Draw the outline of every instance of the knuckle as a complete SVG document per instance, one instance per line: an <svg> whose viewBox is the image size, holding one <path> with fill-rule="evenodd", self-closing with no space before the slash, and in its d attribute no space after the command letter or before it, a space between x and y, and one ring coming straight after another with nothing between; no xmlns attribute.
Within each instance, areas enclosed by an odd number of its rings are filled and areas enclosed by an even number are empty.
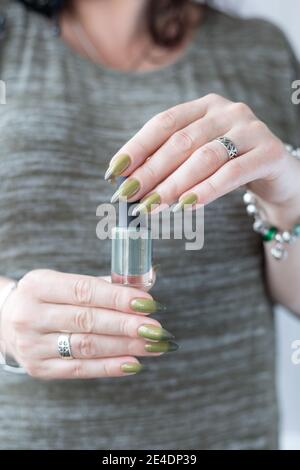
<svg viewBox="0 0 300 470"><path fill-rule="evenodd" d="M92 280L88 278L80 278L75 281L74 286L74 294L75 302L79 304L87 305L92 303L94 296L94 292L95 288L94 284Z"/></svg>
<svg viewBox="0 0 300 470"><path fill-rule="evenodd" d="M214 197L216 196L218 192L217 193L217 189L215 185L212 180L207 180L206 182L210 195L210 197Z"/></svg>
<svg viewBox="0 0 300 470"><path fill-rule="evenodd" d="M207 96L208 100L211 102L215 102L220 100L221 98L221 96L216 93L209 93Z"/></svg>
<svg viewBox="0 0 300 470"><path fill-rule="evenodd" d="M22 335L17 334L15 337L15 346L16 352L19 357L27 357L30 353L32 349L32 342Z"/></svg>
<svg viewBox="0 0 300 470"><path fill-rule="evenodd" d="M149 154L150 149L148 147L146 143L139 138L137 137L136 136L135 141L136 151L139 152L146 153L144 154Z"/></svg>
<svg viewBox="0 0 300 470"><path fill-rule="evenodd" d="M109 377L113 374L112 373L111 369L109 365L105 360L103 363L103 377Z"/></svg>
<svg viewBox="0 0 300 470"><path fill-rule="evenodd" d="M234 111L236 114L241 115L248 115L251 113L252 115L252 112L250 108L246 103L242 102L236 102L231 104L231 111Z"/></svg>
<svg viewBox="0 0 300 470"><path fill-rule="evenodd" d="M144 175L143 176L146 182L147 181L155 181L157 178L157 172L153 166L152 165L151 159L149 159L145 165L144 164L143 171Z"/></svg>
<svg viewBox="0 0 300 470"><path fill-rule="evenodd" d="M128 353L130 356L134 356L138 354L142 349L144 345L144 343L143 341L141 345L141 341L138 339L130 339L128 343Z"/></svg>
<svg viewBox="0 0 300 470"><path fill-rule="evenodd" d="M159 193L163 193L165 202L173 203L180 195L182 193L182 189L180 192L180 182L177 178L173 176L168 178L167 184L162 185L157 188Z"/></svg>
<svg viewBox="0 0 300 470"><path fill-rule="evenodd" d="M182 131L179 131L174 134L173 135L170 140L171 144L179 151L185 151L190 150L193 146L193 140L191 136L185 131L181 130Z"/></svg>
<svg viewBox="0 0 300 470"><path fill-rule="evenodd" d="M269 130L268 129L267 125L263 122L257 119L256 119L250 124L253 132L257 134L260 133L260 134L265 132Z"/></svg>
<svg viewBox="0 0 300 470"><path fill-rule="evenodd" d="M132 321L128 318L125 315L124 318L121 319L119 323L119 330L121 335L124 336L133 336L133 332Z"/></svg>
<svg viewBox="0 0 300 470"><path fill-rule="evenodd" d="M95 323L95 317L94 313L92 309L88 309L84 310L80 310L75 314L74 321L75 327L77 331L85 332L86 333L90 333L93 331Z"/></svg>
<svg viewBox="0 0 300 470"><path fill-rule="evenodd" d="M85 372L83 364L80 362L76 362L74 361L71 368L70 374L72 378L77 379L85 378Z"/></svg>
<svg viewBox="0 0 300 470"><path fill-rule="evenodd" d="M155 118L157 122L158 128L162 127L167 130L171 130L175 128L176 127L176 123L175 110L173 109L169 109L158 114Z"/></svg>
<svg viewBox="0 0 300 470"><path fill-rule="evenodd" d="M118 286L111 286L111 296L112 304L116 310L123 310L124 305L128 305L128 297L129 297L125 290L122 287Z"/></svg>
<svg viewBox="0 0 300 470"><path fill-rule="evenodd" d="M87 334L86 335L82 335L79 339L78 346L78 350L80 357L84 357L83 358L87 357L91 358L96 356L96 350L95 346L94 341L91 335Z"/></svg>
<svg viewBox="0 0 300 470"><path fill-rule="evenodd" d="M240 181L240 185L241 184L245 176L245 172L243 167L241 163L241 159L235 159L232 163L232 165L230 169L230 176L236 181Z"/></svg>
<svg viewBox="0 0 300 470"><path fill-rule="evenodd" d="M18 289L27 291L28 289L32 290L37 284L45 273L47 273L47 270L37 270L39 269L30 271L23 276L18 283Z"/></svg>
<svg viewBox="0 0 300 470"><path fill-rule="evenodd" d="M24 331L26 328L29 322L29 315L25 315L23 311L24 310L18 310L18 309L14 311L11 314L10 318L11 324L16 331Z"/></svg>
<svg viewBox="0 0 300 470"><path fill-rule="evenodd" d="M268 157L272 159L272 161L281 161L285 160L286 155L285 148L283 144L280 140L281 139L274 138L272 139L268 139L267 143L264 144L264 152Z"/></svg>
<svg viewBox="0 0 300 470"><path fill-rule="evenodd" d="M224 152L227 152L226 151L221 145L210 144L212 145L204 147L201 151L201 158L207 166L212 166L212 164L219 163L223 163L224 161Z"/></svg>

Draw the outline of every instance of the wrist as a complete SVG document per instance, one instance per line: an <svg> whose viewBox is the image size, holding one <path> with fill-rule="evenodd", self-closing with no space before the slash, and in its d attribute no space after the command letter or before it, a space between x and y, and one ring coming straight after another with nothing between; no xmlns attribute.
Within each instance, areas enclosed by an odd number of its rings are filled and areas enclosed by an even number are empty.
<svg viewBox="0 0 300 470"><path fill-rule="evenodd" d="M261 207L266 215L267 220L275 226L282 230L287 230L291 228L297 223L300 223L300 194L293 199L291 199L282 204L272 204L267 202L260 198L258 198Z"/></svg>
<svg viewBox="0 0 300 470"><path fill-rule="evenodd" d="M273 257L278 260L285 259L288 255L288 246L292 244L300 238L300 221L299 216L295 222L294 214L294 210L290 211L290 207L287 206L288 210L278 210L278 207L271 211L270 206L267 202L264 206L262 203L254 193L247 191L244 196L244 202L246 206L247 213L254 218L253 230L260 234L264 242L273 244L270 251ZM290 219L294 221L290 224Z"/></svg>
<svg viewBox="0 0 300 470"><path fill-rule="evenodd" d="M286 165L281 170L280 174L274 179L268 180L261 183L256 187L253 187L253 191L268 220L280 229L288 229L300 219L300 188L299 184L300 176L300 162L288 153L285 161Z"/></svg>

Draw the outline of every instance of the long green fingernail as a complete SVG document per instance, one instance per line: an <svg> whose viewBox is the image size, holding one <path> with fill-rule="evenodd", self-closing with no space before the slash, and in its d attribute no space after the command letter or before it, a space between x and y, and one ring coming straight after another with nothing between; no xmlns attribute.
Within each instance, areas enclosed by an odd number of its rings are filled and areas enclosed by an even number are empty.
<svg viewBox="0 0 300 470"><path fill-rule="evenodd" d="M138 180L137 180L133 178L125 180L122 184L114 194L111 199L111 203L115 203L118 199L128 199L138 192L140 188L140 184Z"/></svg>
<svg viewBox="0 0 300 470"><path fill-rule="evenodd" d="M169 332L161 327L152 325L150 324L146 324L139 327L138 332L139 336L149 339L154 340L166 340L174 338L174 336Z"/></svg>
<svg viewBox="0 0 300 470"><path fill-rule="evenodd" d="M161 203L161 198L159 194L157 193L152 193L152 194L142 200L140 204L136 207L135 208L132 213L133 217L139 213L146 213L150 212L157 206Z"/></svg>
<svg viewBox="0 0 300 470"><path fill-rule="evenodd" d="M139 363L125 363L121 365L121 368L122 372L129 374L134 374L138 373L143 369L143 365Z"/></svg>
<svg viewBox="0 0 300 470"><path fill-rule="evenodd" d="M152 313L164 311L166 310L166 307L161 304L158 302L152 299L142 298L136 298L131 301L131 308L135 311L143 313Z"/></svg>
<svg viewBox="0 0 300 470"><path fill-rule="evenodd" d="M131 163L131 159L129 155L125 154L121 154L111 163L108 169L105 174L104 178L106 181L121 175L130 165Z"/></svg>
<svg viewBox="0 0 300 470"><path fill-rule="evenodd" d="M190 193L185 196L174 206L173 211L173 212L177 212L185 208L183 207L187 205L188 205L192 206L197 203L198 199L196 194L192 193Z"/></svg>
<svg viewBox="0 0 300 470"><path fill-rule="evenodd" d="M147 352L154 353L163 353L172 352L178 350L179 346L177 343L169 341L160 341L156 342L150 342L145 344L145 349Z"/></svg>

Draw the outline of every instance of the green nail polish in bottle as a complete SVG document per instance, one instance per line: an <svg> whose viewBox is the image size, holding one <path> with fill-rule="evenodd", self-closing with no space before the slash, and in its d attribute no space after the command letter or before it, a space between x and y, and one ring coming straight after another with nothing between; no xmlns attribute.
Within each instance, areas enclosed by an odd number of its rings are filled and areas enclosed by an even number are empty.
<svg viewBox="0 0 300 470"><path fill-rule="evenodd" d="M155 280L155 273L152 267L152 241L151 230L144 221L140 221L136 224L131 224L136 218L132 216L131 209L135 204L122 199L118 203L118 210L117 225L112 230L111 274L112 283L120 284L135 287L139 289L145 290L151 287ZM129 180L124 177L119 177L117 181L120 189Z"/></svg>

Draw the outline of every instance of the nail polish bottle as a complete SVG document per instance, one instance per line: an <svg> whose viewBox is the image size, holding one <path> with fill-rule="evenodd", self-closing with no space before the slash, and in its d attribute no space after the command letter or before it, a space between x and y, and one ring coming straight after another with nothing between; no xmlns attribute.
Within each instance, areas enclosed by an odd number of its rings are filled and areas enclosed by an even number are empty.
<svg viewBox="0 0 300 470"><path fill-rule="evenodd" d="M141 216L132 216L131 212L133 208L137 203L129 203L125 201L119 201L118 206L118 215L117 226L113 228L112 235L111 275L112 282L115 283L138 288L143 290L148 289L154 284L154 271L152 265L152 246L151 231L146 225L146 220L141 220ZM117 181L119 186L127 178L119 177Z"/></svg>

